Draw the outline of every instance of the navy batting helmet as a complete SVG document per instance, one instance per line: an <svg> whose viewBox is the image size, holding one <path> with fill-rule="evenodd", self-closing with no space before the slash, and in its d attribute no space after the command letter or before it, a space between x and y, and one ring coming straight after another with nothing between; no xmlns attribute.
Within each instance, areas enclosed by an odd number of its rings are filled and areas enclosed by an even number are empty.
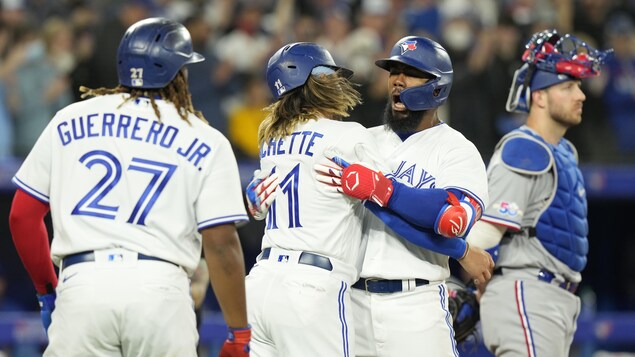
<svg viewBox="0 0 635 357"><path fill-rule="evenodd" d="M567 81L582 79L599 75L601 67L614 50L599 51L573 35L567 34L560 36L554 28L535 33L525 46L525 50L522 56L523 65L515 72L505 109L510 112L529 112L531 100L531 92L549 87Z"/></svg>
<svg viewBox="0 0 635 357"><path fill-rule="evenodd" d="M292 90L305 84L310 75L317 72L324 73L329 73L328 69L339 72L342 77L349 77L354 73L350 70L336 65L330 53L325 49L315 43L303 42L299 42L286 45L279 49L269 60L266 72L266 79L271 92L276 101L285 94Z"/></svg>
<svg viewBox="0 0 635 357"><path fill-rule="evenodd" d="M186 28L181 24L165 18L149 18L138 22L129 27L122 39L119 46L117 56L117 67L119 83L127 87L152 89L164 87L171 82L182 67L187 64L199 62L204 60L203 56L193 51L191 37Z"/></svg>
<svg viewBox="0 0 635 357"><path fill-rule="evenodd" d="M452 83L453 75L453 67L449 56L447 52L441 45L434 41L424 37L409 36L401 39L394 45L388 58L380 59L375 62L377 66L388 71L394 63L401 63L415 68L423 72L430 74L435 78L420 86L408 88L404 90L400 93L400 101L410 110L425 110L439 107L446 101L449 95Z"/></svg>

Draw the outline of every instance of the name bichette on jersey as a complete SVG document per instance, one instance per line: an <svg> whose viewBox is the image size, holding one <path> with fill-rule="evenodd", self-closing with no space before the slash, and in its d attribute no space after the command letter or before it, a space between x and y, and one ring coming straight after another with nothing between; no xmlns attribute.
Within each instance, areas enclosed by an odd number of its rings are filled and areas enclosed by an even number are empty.
<svg viewBox="0 0 635 357"><path fill-rule="evenodd" d="M199 162L211 152L211 148L202 140L196 137L185 145L174 145L179 134L179 128L150 119L106 112L107 113L94 113L67 120L63 120L56 126L57 132L63 146L68 145L75 141L99 137L111 137L143 142L169 149L175 149L176 153L184 157L200 170Z"/></svg>
<svg viewBox="0 0 635 357"><path fill-rule="evenodd" d="M264 158L268 156L281 155L289 155L298 154L302 155L313 156L314 154L311 150L318 141L324 137L324 134L313 131L299 131L289 134L290 138L287 143L284 139L273 140L269 141L268 145L263 145L259 157Z"/></svg>

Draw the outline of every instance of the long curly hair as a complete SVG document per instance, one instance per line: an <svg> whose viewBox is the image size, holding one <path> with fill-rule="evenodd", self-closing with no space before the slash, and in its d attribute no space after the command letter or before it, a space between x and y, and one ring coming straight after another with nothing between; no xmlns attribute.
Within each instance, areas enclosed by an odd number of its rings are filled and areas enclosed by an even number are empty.
<svg viewBox="0 0 635 357"><path fill-rule="evenodd" d="M170 83L163 88L153 89L140 89L128 87L120 85L114 88L103 88L91 89L84 86L80 86L81 98L85 98L91 96L97 96L121 93L127 93L131 95L118 106L118 108L127 102L136 100L142 97L149 98L157 118L161 122L160 112L155 100L156 97L172 102L175 106L180 117L185 121L189 123L188 115L191 113L206 123L208 123L201 112L194 109L192 103L185 72L182 68Z"/></svg>
<svg viewBox="0 0 635 357"><path fill-rule="evenodd" d="M355 85L348 79L335 74L322 74L320 75L310 75L306 83L302 86L291 91L264 109L267 114L259 127L258 140L260 146L270 141L284 137L291 134L296 125L314 119L323 117L335 120L340 120L350 115L349 113L356 105L361 104L361 94L355 89Z"/></svg>

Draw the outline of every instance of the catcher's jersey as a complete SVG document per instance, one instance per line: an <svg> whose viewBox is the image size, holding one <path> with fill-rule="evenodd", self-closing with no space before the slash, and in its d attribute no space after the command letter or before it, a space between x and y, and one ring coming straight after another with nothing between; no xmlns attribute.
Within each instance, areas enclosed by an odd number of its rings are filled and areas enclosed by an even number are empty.
<svg viewBox="0 0 635 357"><path fill-rule="evenodd" d="M460 133L444 123L414 134L402 141L397 134L383 126L371 128L382 154L388 158L387 162L395 179L409 186L423 189L432 188L448 189L455 188L471 195L484 207L488 198L485 166L477 148ZM364 225L364 244L367 244L363 258L361 276L365 278L406 279L421 278L433 281L439 281L449 277L448 257L417 246L403 239L372 214L366 214ZM438 235L437 239L447 239Z"/></svg>
<svg viewBox="0 0 635 357"><path fill-rule="evenodd" d="M324 190L323 185L316 180L316 173L313 168L315 163L324 163L326 150L333 151L350 162L365 162L379 168L381 159L374 143L374 139L367 129L358 123L337 121L322 118L297 125L291 135L261 148L261 169L267 173L273 169L280 174L279 192L268 212L262 248L273 247L292 250L313 252L339 260L352 270L357 261L362 233L361 228L364 209L362 202L339 193L329 193Z"/></svg>
<svg viewBox="0 0 635 357"><path fill-rule="evenodd" d="M148 99L141 99L121 105L126 95L116 94L93 98L70 105L57 113L42 134L12 181L26 192L50 205L54 232L51 250L53 260L57 265L64 256L79 252L118 247L161 258L180 265L191 273L199 263L201 251L201 237L199 230L211 226L248 220L244 207L237 164L229 142L221 133L190 114L190 124L181 119L170 102L155 100L162 115L159 123Z"/></svg>
<svg viewBox="0 0 635 357"><path fill-rule="evenodd" d="M501 159L502 149L494 152L487 169L489 184L490 203L484 211L482 220L490 223L507 227L508 231L501 242L499 257L496 266L518 269L525 268L543 268L562 275L569 280L577 282L581 280L581 274L573 270L548 252L537 239L529 239L526 231L520 229L524 227L533 227L539 216L544 212L545 206L551 202L556 183L552 169L542 174L526 175L512 171ZM502 148L502 144L496 147Z"/></svg>

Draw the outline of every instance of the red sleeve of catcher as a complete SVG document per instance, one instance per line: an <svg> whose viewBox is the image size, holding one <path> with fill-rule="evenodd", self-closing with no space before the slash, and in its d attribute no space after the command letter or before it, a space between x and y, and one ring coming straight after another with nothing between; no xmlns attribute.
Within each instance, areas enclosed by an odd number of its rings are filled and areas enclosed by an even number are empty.
<svg viewBox="0 0 635 357"><path fill-rule="evenodd" d="M43 294L53 292L47 290L54 289L57 285L57 279L50 254L50 249L47 230L44 222L44 218L49 211L49 205L40 201L29 195L20 189L17 189L11 208L9 219L10 229L16 249L22 261L24 266L31 278L38 293Z"/></svg>

